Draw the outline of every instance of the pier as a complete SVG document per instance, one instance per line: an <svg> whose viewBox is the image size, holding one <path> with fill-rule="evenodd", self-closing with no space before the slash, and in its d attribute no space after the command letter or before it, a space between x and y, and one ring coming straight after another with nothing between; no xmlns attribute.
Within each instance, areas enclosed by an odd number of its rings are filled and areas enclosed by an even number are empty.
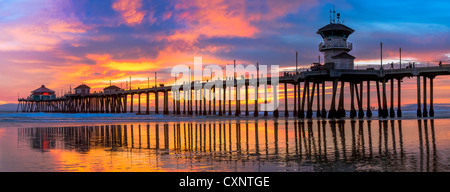
<svg viewBox="0 0 450 192"><path fill-rule="evenodd" d="M379 116L383 118L401 117L401 83L404 78L417 78L417 117L431 117L435 115L433 107L433 81L436 76L443 75L450 75L450 66L441 66L439 67L428 67L393 69L385 70L381 68L377 70L364 70L344 69L309 71L294 73L286 73L279 77L279 84L284 84L284 94L287 95L289 86L295 89L292 105L288 103L287 97L285 97L284 116L288 116L291 109L297 118L312 118L313 106L317 106L317 118L341 118L346 116L346 111L350 110L350 118L372 117L370 92L372 82L376 83L378 110ZM133 113L133 98L138 97L138 114L150 114L149 102L150 94L155 94L154 112L159 115L159 96L163 95L162 113L166 115L170 114L179 115L215 115L220 116L233 114L248 116L250 113L248 105L250 84L251 79L245 79L245 111L241 113L241 103L237 101L235 111L231 110L231 98L237 98L240 89L235 82L234 87L227 86L226 81L218 82L224 86L218 87L213 86L209 90L204 89L207 82L192 82L189 90L183 90L184 85L179 87L176 91L172 93L172 86L166 86L141 89L120 90L109 93L69 94L57 98L38 100L30 98L19 98L17 112L48 112L71 113ZM258 86L252 87L257 94L262 86L265 97L261 98L255 93L255 103L267 103L267 93L268 85L277 86L272 84L270 78L263 82L256 78ZM332 94L330 105L326 107L325 98L325 89L326 85L332 85ZM219 98L210 99L205 93L214 93L218 91ZM366 91L367 108L364 112L363 105L364 99L363 92L364 87ZM141 110L141 95L146 97L146 108ZM260 111L267 112L256 105L253 112L256 117ZM344 109L344 102L351 102L351 109ZM191 99L193 93L199 93L201 98ZM350 98L344 98L345 92L350 93ZM174 110L169 111L170 100ZM397 111L394 111L394 102L397 102ZM427 97L429 97L429 110L427 106ZM390 89L385 85L390 81ZM397 100L393 95L397 90ZM237 90L231 95L233 88ZM127 106L129 98L131 105ZM275 110L273 116L278 116ZM169 101L169 94L173 96ZM316 94L317 100L313 99ZM180 95L189 95L184 97Z"/></svg>

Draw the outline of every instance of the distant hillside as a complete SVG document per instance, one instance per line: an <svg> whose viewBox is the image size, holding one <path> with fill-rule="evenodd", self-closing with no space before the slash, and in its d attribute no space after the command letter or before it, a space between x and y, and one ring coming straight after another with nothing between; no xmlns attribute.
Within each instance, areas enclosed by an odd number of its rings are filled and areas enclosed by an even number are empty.
<svg viewBox="0 0 450 192"><path fill-rule="evenodd" d="M2 104L4 105L0 105L0 111L14 111L14 113L17 109L17 104Z"/></svg>
<svg viewBox="0 0 450 192"><path fill-rule="evenodd" d="M434 103L433 106L434 110L450 110L450 104L446 103ZM417 110L417 104L408 104L406 105L402 105L402 110L410 110L412 111ZM429 110L429 103L427 103L428 108ZM423 107L423 104L420 106Z"/></svg>

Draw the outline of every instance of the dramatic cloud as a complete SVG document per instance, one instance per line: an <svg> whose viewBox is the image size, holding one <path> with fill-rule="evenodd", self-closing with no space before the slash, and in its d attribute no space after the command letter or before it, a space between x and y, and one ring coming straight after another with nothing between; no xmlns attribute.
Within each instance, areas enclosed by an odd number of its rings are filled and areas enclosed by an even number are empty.
<svg viewBox="0 0 450 192"><path fill-rule="evenodd" d="M40 51L46 51L54 49L62 42L67 42L76 45L82 34L91 28L84 24L78 18L68 15L61 10L68 5L61 3L43 2L44 5L37 6L35 10L29 12L31 14L22 13L23 15L12 16L8 19L0 22L0 33L2 34L0 37L0 50L7 51L25 51L29 50ZM34 2L29 2L30 4L34 4ZM26 9L22 11L29 11Z"/></svg>
<svg viewBox="0 0 450 192"><path fill-rule="evenodd" d="M141 11L142 5L142 0L116 0L113 4L112 6L114 10L118 11L121 15L126 24L133 26L134 25L140 24L144 18L146 14L146 12L142 10Z"/></svg>
<svg viewBox="0 0 450 192"><path fill-rule="evenodd" d="M184 27L168 37L171 39L181 39L189 41L194 41L201 37L209 38L214 37L223 37L230 38L237 37L252 38L263 30L257 26L262 22L266 22L266 26L277 27L280 21L276 20L290 14L296 13L301 9L308 9L317 4L315 0L309 1L252 1L230 0L232 1L222 0L211 1L205 0L182 0L176 2L174 6L174 12L173 16L177 22L184 23Z"/></svg>

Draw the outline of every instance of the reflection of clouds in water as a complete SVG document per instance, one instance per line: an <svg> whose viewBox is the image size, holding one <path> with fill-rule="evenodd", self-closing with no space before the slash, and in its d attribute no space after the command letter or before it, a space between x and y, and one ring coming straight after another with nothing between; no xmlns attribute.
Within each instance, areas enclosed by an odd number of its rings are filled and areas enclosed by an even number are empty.
<svg viewBox="0 0 450 192"><path fill-rule="evenodd" d="M438 158L439 150L448 150L449 146L436 146L437 135L443 131L435 128L433 120L373 121L309 121L261 120L239 121L229 120L217 121L187 122L176 122L164 123L158 122L138 123L126 123L114 125L19 129L19 143L25 143L32 142L31 148L38 151L42 150L59 151L78 153L95 159L108 157L113 154L119 162L124 162L128 164L145 159L164 161L164 165L152 170L199 170L204 171L216 166L215 170L224 171L233 168L243 171L256 171L261 165L264 170L280 171L284 170L321 171L428 171L445 170L445 158ZM135 160L136 153L143 159ZM117 167L122 167L121 163L112 164ZM141 166L139 170L150 170ZM230 162L236 162L238 165L231 165ZM439 139L449 140L445 137Z"/></svg>

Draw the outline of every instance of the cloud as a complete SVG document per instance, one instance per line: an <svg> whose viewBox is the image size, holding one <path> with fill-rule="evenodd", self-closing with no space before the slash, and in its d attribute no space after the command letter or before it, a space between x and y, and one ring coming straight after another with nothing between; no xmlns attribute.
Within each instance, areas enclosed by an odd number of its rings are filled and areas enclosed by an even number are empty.
<svg viewBox="0 0 450 192"><path fill-rule="evenodd" d="M132 26L140 24L143 20L147 13L146 11L141 10L142 6L142 0L117 0L112 4L112 8L117 11L121 14L122 18L126 23L127 25Z"/></svg>
<svg viewBox="0 0 450 192"><path fill-rule="evenodd" d="M174 14L170 14L178 22L184 24L184 27L178 30L167 38L173 40L181 39L192 42L201 37L209 38L213 37L240 38L252 38L264 29L258 28L258 23L263 22L269 22L268 26L274 26L278 25L276 19L283 17L289 14L298 12L301 7L309 8L316 5L315 0L309 1L250 1L230 0L232 1L222 0L211 1L203 0L183 0L174 2Z"/></svg>
<svg viewBox="0 0 450 192"><path fill-rule="evenodd" d="M174 17L177 22L183 23L184 27L168 37L169 40L177 40L179 39L191 42L197 40L200 36L211 37L252 37L259 30L253 26L245 16L242 8L236 8L235 4L242 4L242 2L230 1L228 5L226 1L221 0L215 1L206 1L198 0L196 1L179 1L174 5L175 13Z"/></svg>
<svg viewBox="0 0 450 192"><path fill-rule="evenodd" d="M70 5L64 4L50 3L45 6L36 7L30 14L18 16L13 19L0 23L0 48L1 51L24 51L28 50L39 51L45 51L52 50L64 41L73 43L74 45L80 39L81 35L87 32L91 27L82 23L79 19L67 13L63 12L63 7L70 9ZM11 9L22 4L20 2L18 5L10 4Z"/></svg>

